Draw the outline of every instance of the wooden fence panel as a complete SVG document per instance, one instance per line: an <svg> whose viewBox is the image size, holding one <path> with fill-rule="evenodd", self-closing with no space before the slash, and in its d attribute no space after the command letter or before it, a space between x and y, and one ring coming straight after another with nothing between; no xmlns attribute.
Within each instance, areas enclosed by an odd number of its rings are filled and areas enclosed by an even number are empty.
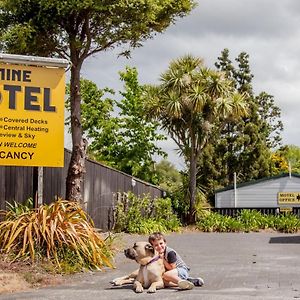
<svg viewBox="0 0 300 300"><path fill-rule="evenodd" d="M6 206L6 201L11 203L14 201L24 203L28 198L33 197L33 167L17 167L13 166L11 167L0 167L0 183L1 187L0 192L0 208L5 210Z"/></svg>
<svg viewBox="0 0 300 300"><path fill-rule="evenodd" d="M82 187L84 203L84 208L94 221L96 227L106 230L111 229L114 223L113 216L115 204L114 195L118 192L122 193L124 192L133 191L136 195L140 195L148 193L153 197L161 197L163 191L159 188L137 179L132 180L132 176L103 165L88 159L86 161L86 172L84 175L84 183ZM16 201L22 203L30 197L35 197L37 189L37 168L31 167L0 167L0 209L5 209L5 201ZM71 157L71 152L65 149L64 167L60 168L43 167L43 203L49 204L59 197L64 199L66 190L65 185L68 168Z"/></svg>
<svg viewBox="0 0 300 300"><path fill-rule="evenodd" d="M0 185L1 189L0 196L0 208L1 210L5 209L5 205L6 197L5 198L6 192L6 186L5 182L6 182L5 172L6 168L5 167L1 167L0 170Z"/></svg>
<svg viewBox="0 0 300 300"><path fill-rule="evenodd" d="M57 197L65 199L66 187L66 180L68 169L69 164L71 157L71 152L65 149L64 154L64 167L58 168L51 167L43 168L43 201L45 204L49 204L54 201Z"/></svg>

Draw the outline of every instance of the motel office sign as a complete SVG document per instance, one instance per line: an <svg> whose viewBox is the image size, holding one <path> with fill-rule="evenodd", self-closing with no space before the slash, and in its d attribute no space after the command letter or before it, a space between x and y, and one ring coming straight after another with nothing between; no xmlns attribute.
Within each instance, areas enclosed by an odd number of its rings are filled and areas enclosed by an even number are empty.
<svg viewBox="0 0 300 300"><path fill-rule="evenodd" d="M278 204L300 204L300 192L279 192L278 195Z"/></svg>
<svg viewBox="0 0 300 300"><path fill-rule="evenodd" d="M29 166L44 166L59 167L63 166L64 158L64 107L65 85L65 68L67 64L66 60L53 59L1 54L0 57L0 165Z"/></svg>

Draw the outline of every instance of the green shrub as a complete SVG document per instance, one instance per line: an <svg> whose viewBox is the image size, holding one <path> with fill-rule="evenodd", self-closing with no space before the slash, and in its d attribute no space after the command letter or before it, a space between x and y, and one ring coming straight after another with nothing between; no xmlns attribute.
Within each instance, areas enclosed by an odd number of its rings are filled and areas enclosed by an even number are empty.
<svg viewBox="0 0 300 300"><path fill-rule="evenodd" d="M137 224L138 223L133 224L129 227L128 232L130 233L145 234L149 234L153 232L165 232L166 230L164 225L160 223L153 219L149 218L150 219L141 220L141 222Z"/></svg>
<svg viewBox="0 0 300 300"><path fill-rule="evenodd" d="M253 210L252 211L250 210L244 209L238 214L237 218L243 225L243 230L246 232L255 231L259 231L260 227L261 229L262 219L262 215L260 212Z"/></svg>
<svg viewBox="0 0 300 300"><path fill-rule="evenodd" d="M267 228L277 230L276 228L276 224L279 217L278 215L266 215L265 218L265 227L262 229L269 229Z"/></svg>
<svg viewBox="0 0 300 300"><path fill-rule="evenodd" d="M197 221L196 226L199 229L206 232L215 232L213 231L220 232L226 232L231 231L230 226L238 227L237 226L237 224L233 224L234 219L233 221L230 217L226 216L222 216L221 214L215 213L211 213L211 212L204 215Z"/></svg>
<svg viewBox="0 0 300 300"><path fill-rule="evenodd" d="M227 216L226 221L226 232L240 232L244 230L244 226L240 220L238 219Z"/></svg>
<svg viewBox="0 0 300 300"><path fill-rule="evenodd" d="M199 230L201 230L205 232L211 232L215 231L215 230L217 226L217 214L212 213L205 216L206 217L201 218L197 221L196 226Z"/></svg>
<svg viewBox="0 0 300 300"><path fill-rule="evenodd" d="M300 221L298 217L292 214L285 214L287 215L282 215L278 216L274 223L274 229L282 232L289 233L293 233L297 232L300 228Z"/></svg>
<svg viewBox="0 0 300 300"><path fill-rule="evenodd" d="M172 204L170 198L158 198L153 200L147 195L140 197L135 196L133 193L128 193L127 197L123 197L123 200L117 203L115 217L116 220L114 229L117 233L122 231L130 233L149 234L156 231L168 232L169 231L177 231L180 229L181 225L179 220L172 210Z"/></svg>
<svg viewBox="0 0 300 300"><path fill-rule="evenodd" d="M133 193L129 192L130 193L124 195L123 199L117 203L115 217L116 222L115 223L114 230L119 232L123 231L131 233L138 233L140 229L140 225L143 223L144 219L149 219L150 217L153 205L148 195L142 198L136 197Z"/></svg>
<svg viewBox="0 0 300 300"><path fill-rule="evenodd" d="M153 218L158 224L162 224L162 226L166 229L163 231L179 231L181 226L181 224L178 218L174 213L172 209L172 203L170 198L159 198L155 200L154 205L154 214Z"/></svg>
<svg viewBox="0 0 300 300"><path fill-rule="evenodd" d="M223 216L217 213L210 212L208 211L204 211L198 214L198 219L196 225L198 229L207 232L237 232L242 231L246 232L257 231L265 229L271 229L283 232L289 233L293 233L297 232L300 228L300 221L298 217L292 214L280 215L276 216L272 215L265 215L255 210L246 210L241 211L236 217Z"/></svg>

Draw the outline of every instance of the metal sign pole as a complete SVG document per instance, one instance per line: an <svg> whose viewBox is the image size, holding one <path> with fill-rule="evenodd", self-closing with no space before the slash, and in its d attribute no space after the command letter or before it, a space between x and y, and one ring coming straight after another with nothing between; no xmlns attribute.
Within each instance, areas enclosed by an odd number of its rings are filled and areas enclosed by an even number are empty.
<svg viewBox="0 0 300 300"><path fill-rule="evenodd" d="M43 203L43 167L38 167L38 204L37 202L38 206L38 207L42 205Z"/></svg>

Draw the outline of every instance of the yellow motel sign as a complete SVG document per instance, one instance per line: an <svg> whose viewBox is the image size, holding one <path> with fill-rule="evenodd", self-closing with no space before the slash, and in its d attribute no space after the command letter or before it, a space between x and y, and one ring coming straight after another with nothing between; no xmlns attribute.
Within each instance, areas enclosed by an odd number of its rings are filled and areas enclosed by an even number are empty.
<svg viewBox="0 0 300 300"><path fill-rule="evenodd" d="M278 204L300 204L300 192L279 192L278 195Z"/></svg>
<svg viewBox="0 0 300 300"><path fill-rule="evenodd" d="M64 107L65 85L65 70L63 67L47 66L47 60L41 65L34 65L30 62L24 61L21 58L20 63L16 60L16 63L5 62L0 62L0 165L11 166L38 166L61 167L64 163Z"/></svg>

